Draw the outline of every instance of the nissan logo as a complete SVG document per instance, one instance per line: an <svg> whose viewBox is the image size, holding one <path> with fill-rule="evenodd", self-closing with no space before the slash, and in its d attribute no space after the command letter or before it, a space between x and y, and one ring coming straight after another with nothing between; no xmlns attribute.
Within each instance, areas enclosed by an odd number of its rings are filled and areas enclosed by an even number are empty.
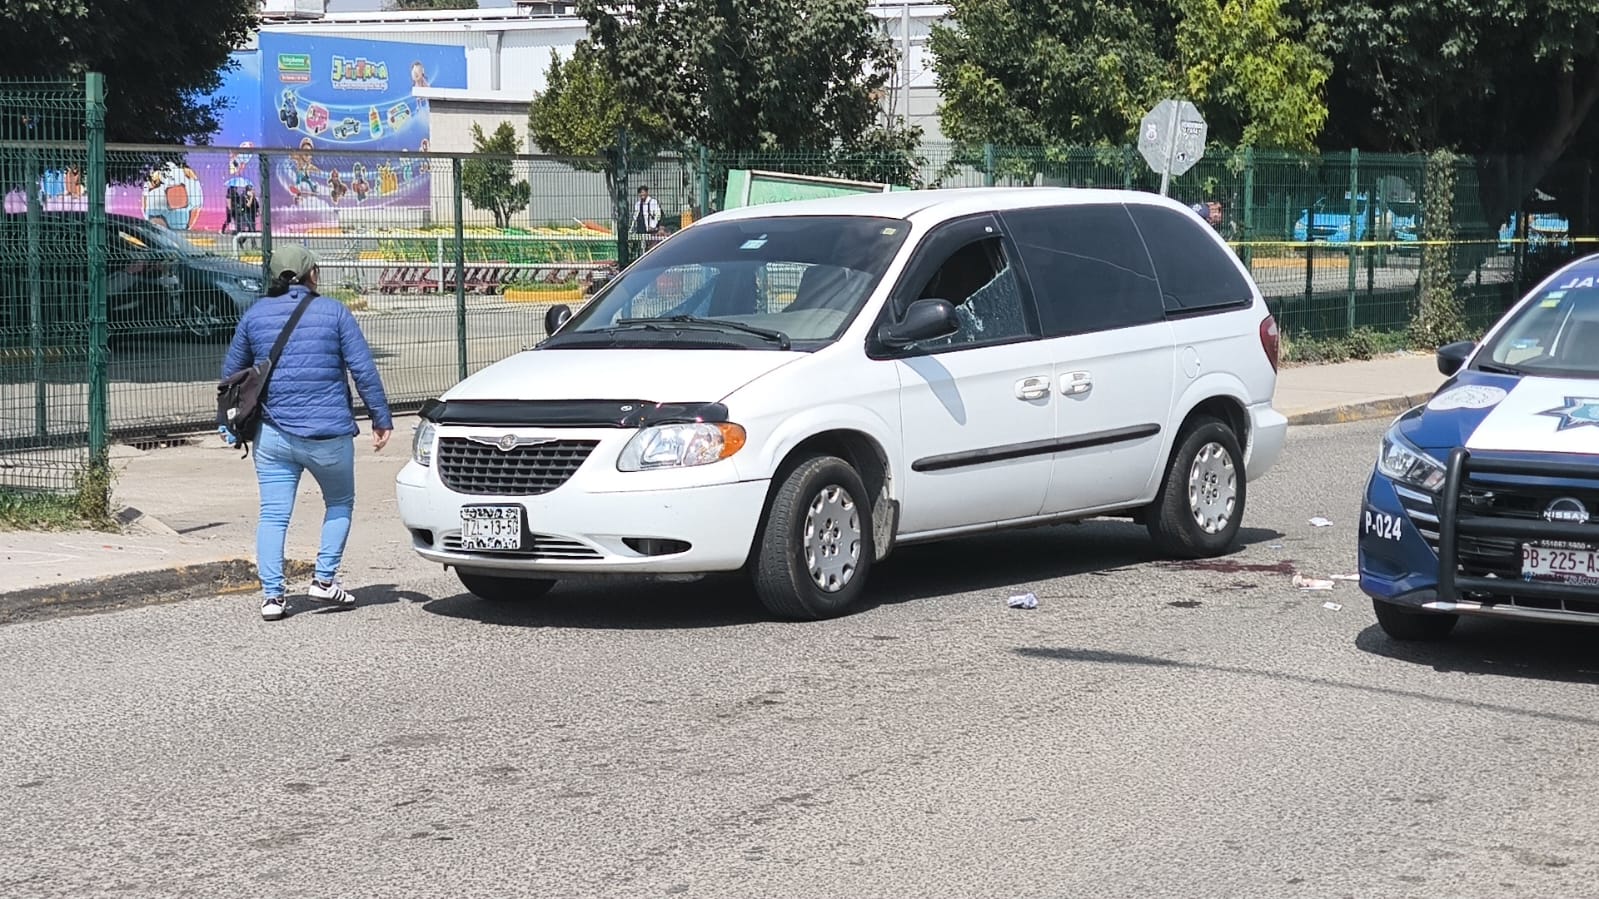
<svg viewBox="0 0 1599 899"><path fill-rule="evenodd" d="M1590 515L1585 505L1578 499L1571 497L1564 497L1553 500L1543 513L1544 520L1554 523L1586 524L1590 521Z"/></svg>

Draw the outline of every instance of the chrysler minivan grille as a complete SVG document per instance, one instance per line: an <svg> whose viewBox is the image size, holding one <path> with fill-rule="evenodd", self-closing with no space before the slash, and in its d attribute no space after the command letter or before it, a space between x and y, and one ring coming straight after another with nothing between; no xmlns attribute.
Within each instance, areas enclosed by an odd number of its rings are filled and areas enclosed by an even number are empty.
<svg viewBox="0 0 1599 899"><path fill-rule="evenodd" d="M544 443L514 447L509 450L459 437L443 437L438 440L436 462L441 480L453 492L477 496L528 496L549 493L569 480L597 445L597 440L554 440Z"/></svg>

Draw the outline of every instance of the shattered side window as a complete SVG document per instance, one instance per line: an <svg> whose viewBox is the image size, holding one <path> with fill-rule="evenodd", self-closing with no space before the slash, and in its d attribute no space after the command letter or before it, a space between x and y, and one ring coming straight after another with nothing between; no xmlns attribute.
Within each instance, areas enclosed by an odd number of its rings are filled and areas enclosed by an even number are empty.
<svg viewBox="0 0 1599 899"><path fill-rule="evenodd" d="M924 299L944 299L955 305L960 330L950 337L917 343L919 348L929 349L1003 342L1029 336L1029 330L1022 297L1014 269L1006 255L1001 240L996 237L973 242L956 251L937 271L919 295Z"/></svg>

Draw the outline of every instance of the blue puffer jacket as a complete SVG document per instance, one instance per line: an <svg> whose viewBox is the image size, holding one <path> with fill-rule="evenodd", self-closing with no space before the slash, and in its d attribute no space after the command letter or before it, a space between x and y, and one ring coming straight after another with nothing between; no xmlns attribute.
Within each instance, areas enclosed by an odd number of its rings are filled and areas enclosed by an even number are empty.
<svg viewBox="0 0 1599 899"><path fill-rule="evenodd" d="M287 343L276 369L271 375L262 417L287 434L307 438L351 437L358 434L346 372L350 373L377 429L392 430L393 424L386 396L372 353L354 316L341 302L318 296L307 309ZM294 286L283 296L262 298L248 309L240 322L223 364L223 379L270 357L271 349L296 306L306 296L306 288Z"/></svg>

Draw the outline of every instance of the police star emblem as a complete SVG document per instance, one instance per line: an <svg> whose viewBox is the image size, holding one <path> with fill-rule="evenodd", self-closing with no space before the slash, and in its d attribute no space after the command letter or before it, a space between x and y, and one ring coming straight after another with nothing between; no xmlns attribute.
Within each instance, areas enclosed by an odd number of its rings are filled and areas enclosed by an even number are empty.
<svg viewBox="0 0 1599 899"><path fill-rule="evenodd" d="M1569 397L1565 397L1563 406L1537 413L1538 415L1558 418L1559 422L1556 427L1557 432L1573 429L1585 426L1599 427L1599 398L1585 397Z"/></svg>

